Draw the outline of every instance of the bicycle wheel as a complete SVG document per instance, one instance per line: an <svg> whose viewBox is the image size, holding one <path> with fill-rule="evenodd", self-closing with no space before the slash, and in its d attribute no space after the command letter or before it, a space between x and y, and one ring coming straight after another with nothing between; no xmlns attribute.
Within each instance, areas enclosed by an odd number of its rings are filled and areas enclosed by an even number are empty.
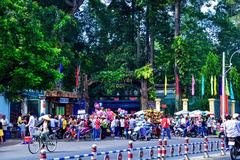
<svg viewBox="0 0 240 160"><path fill-rule="evenodd" d="M28 145L28 149L30 153L35 154L39 151L40 147L40 142L39 138L35 137L33 137L31 141Z"/></svg>
<svg viewBox="0 0 240 160"><path fill-rule="evenodd" d="M50 135L49 138L48 142L46 143L46 147L49 152L54 152L56 150L57 144L57 139L56 135L52 134L54 135Z"/></svg>
<svg viewBox="0 0 240 160"><path fill-rule="evenodd" d="M66 141L70 141L71 139L71 133L69 132L65 132L63 136L64 140Z"/></svg>

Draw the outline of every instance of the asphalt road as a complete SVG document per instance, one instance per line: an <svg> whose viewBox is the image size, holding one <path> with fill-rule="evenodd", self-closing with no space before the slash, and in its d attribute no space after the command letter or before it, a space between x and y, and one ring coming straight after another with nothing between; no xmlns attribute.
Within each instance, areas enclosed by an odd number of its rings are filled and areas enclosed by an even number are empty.
<svg viewBox="0 0 240 160"><path fill-rule="evenodd" d="M96 143L97 147L97 151L99 152L103 152L116 150L123 149L127 149L128 144L128 140L114 139L107 139L109 140L95 141L91 141L69 142L64 142L60 141L58 144L56 151L52 153L47 153L47 158L55 158L69 156L82 154L86 154L91 152L91 145ZM27 145L19 144L15 144L17 145L13 145L0 148L0 159L3 160L35 160L39 159L39 154L30 154L27 148ZM140 147L155 146L159 143L157 139L153 139L150 141L139 141L133 142L133 148ZM217 152L213 152L209 153L210 157L214 157L211 159L218 160L223 159L225 160L230 159L228 155L224 157L220 157L220 151L215 151ZM174 137L170 140L168 140L168 145L175 144L183 144L184 142L184 138ZM190 138L190 143L197 142L203 142L203 138ZM190 159L192 157L196 157L196 159L200 159L203 157L203 153L199 154L190 155ZM135 151L133 157L134 155L134 159L138 160L139 151ZM144 152L144 158L148 158L149 152L149 150L145 151ZM116 160L117 155L115 154L111 154L110 159ZM215 141L220 139L213 138L209 138L209 141ZM123 153L123 159L127 159L127 153ZM154 149L154 156L157 156L157 151L158 150ZM184 157L176 157L174 158L169 158L172 159L181 159ZM175 150L175 154L177 154L178 148L177 147L173 150ZM103 159L103 155L97 158L99 159ZM90 158L86 158L83 160L90 160ZM169 150L168 148L167 152L169 155ZM196 151L198 148L198 146L196 146ZM182 147L182 154L184 150ZM190 146L190 151L192 150ZM216 146L213 147L216 148Z"/></svg>

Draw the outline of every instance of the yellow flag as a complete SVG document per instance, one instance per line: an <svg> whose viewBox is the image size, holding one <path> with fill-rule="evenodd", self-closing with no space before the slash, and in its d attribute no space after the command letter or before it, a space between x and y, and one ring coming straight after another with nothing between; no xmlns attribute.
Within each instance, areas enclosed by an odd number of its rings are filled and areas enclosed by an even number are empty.
<svg viewBox="0 0 240 160"><path fill-rule="evenodd" d="M165 79L164 90L164 94L166 97L167 93L167 78L165 74Z"/></svg>
<svg viewBox="0 0 240 160"><path fill-rule="evenodd" d="M216 76L214 76L214 96L218 95L217 94L217 83Z"/></svg>
<svg viewBox="0 0 240 160"><path fill-rule="evenodd" d="M231 95L230 94L228 84L228 80L226 78L226 87L225 91L227 96Z"/></svg>

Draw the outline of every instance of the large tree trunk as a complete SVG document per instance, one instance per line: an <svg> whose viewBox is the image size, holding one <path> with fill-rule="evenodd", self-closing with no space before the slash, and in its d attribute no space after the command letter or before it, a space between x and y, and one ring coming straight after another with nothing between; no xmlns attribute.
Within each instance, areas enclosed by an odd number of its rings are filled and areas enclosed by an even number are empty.
<svg viewBox="0 0 240 160"><path fill-rule="evenodd" d="M84 0L65 0L65 3L71 7L73 9L70 10L70 14L73 15L74 15L82 4L83 4Z"/></svg>
<svg viewBox="0 0 240 160"><path fill-rule="evenodd" d="M86 113L88 113L89 107L89 98L88 85L89 87L88 80L88 75L86 74L84 74L83 90L83 96L85 100L86 104L86 109L85 107Z"/></svg>
<svg viewBox="0 0 240 160"><path fill-rule="evenodd" d="M148 106L147 104L148 102L148 93L147 80L143 79L141 79L141 104L142 110L146 110Z"/></svg>
<svg viewBox="0 0 240 160"><path fill-rule="evenodd" d="M180 6L181 0L175 0L175 38L180 35ZM180 96L181 98L180 93L181 93L180 90L181 92L180 86L180 82L179 84L179 94L176 94L175 101L175 107L177 111L179 110L180 102ZM178 66L176 62L177 60L175 56L175 67L174 65L175 78L177 77L178 71ZM176 53L176 55L178 54L180 53Z"/></svg>

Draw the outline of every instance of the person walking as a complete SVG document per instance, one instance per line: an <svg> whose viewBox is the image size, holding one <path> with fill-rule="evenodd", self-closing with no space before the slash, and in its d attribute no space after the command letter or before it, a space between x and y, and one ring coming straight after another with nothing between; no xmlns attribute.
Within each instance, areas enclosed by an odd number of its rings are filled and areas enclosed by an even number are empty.
<svg viewBox="0 0 240 160"><path fill-rule="evenodd" d="M0 144L3 143L3 136L4 136L4 133L3 133L3 126L2 126L2 123L0 118ZM0 117L1 118L1 117Z"/></svg>
<svg viewBox="0 0 240 160"><path fill-rule="evenodd" d="M2 121L3 134L4 134L3 137L3 142L5 142L7 137L6 136L7 132L7 128L9 123L8 118L7 120L6 115L3 115L2 118L1 123Z"/></svg>
<svg viewBox="0 0 240 160"><path fill-rule="evenodd" d="M169 140L170 138L171 140L170 129L169 128L170 124L170 120L166 117L168 117L166 114L162 120L161 124L162 128L162 141L164 139L165 133L166 132Z"/></svg>
<svg viewBox="0 0 240 160"><path fill-rule="evenodd" d="M29 112L29 117L30 115L29 120L29 121L27 125L25 126L28 127L29 133L31 138L32 138L33 132L35 125L35 119L33 115L32 116L31 112Z"/></svg>
<svg viewBox="0 0 240 160"><path fill-rule="evenodd" d="M122 116L120 119L120 135L121 139L124 139L124 134L125 122L125 118Z"/></svg>

